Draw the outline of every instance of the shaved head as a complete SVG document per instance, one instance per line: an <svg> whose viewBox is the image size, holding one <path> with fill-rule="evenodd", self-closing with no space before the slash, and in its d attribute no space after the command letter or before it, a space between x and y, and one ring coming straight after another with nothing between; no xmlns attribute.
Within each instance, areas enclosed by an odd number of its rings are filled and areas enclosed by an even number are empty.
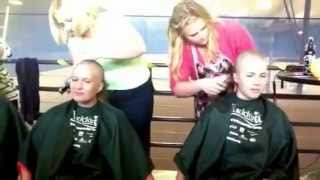
<svg viewBox="0 0 320 180"><path fill-rule="evenodd" d="M101 81L103 82L105 80L103 67L97 62L98 61L87 59L89 60L84 60L75 65L73 71L74 72L78 67L83 66L87 66L91 68L92 68L92 72L91 72L97 79L98 77L100 82Z"/></svg>
<svg viewBox="0 0 320 180"><path fill-rule="evenodd" d="M104 101L104 92L106 88L106 86L104 80L104 72L102 67L99 63L94 60L84 60L79 63L75 65L70 78L70 93L72 97L72 99L76 101L80 106L87 107L91 107L98 101L96 100Z"/></svg>
<svg viewBox="0 0 320 180"><path fill-rule="evenodd" d="M235 66L235 72L237 72L241 71L242 68L243 70L243 66L247 64L250 64L250 61L263 61L267 64L269 64L269 58L266 56L256 51L248 51L241 53L238 57Z"/></svg>
<svg viewBox="0 0 320 180"><path fill-rule="evenodd" d="M246 51L248 52L241 53L238 57L235 66L235 73L233 74L234 80L237 86L236 92L238 97L244 100L250 100L254 99L258 97L262 94L266 87L268 80L268 70L269 58L255 51Z"/></svg>

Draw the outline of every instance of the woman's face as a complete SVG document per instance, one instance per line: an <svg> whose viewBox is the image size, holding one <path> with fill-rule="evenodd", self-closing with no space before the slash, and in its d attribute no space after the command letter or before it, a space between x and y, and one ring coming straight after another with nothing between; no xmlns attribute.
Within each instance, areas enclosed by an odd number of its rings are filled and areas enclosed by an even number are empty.
<svg viewBox="0 0 320 180"><path fill-rule="evenodd" d="M188 24L183 28L183 34L185 38L193 44L202 46L207 45L208 41L208 34L209 34L206 22L202 19L200 18L196 18L195 20Z"/></svg>
<svg viewBox="0 0 320 180"><path fill-rule="evenodd" d="M268 62L264 60L259 59L252 57L247 57L247 59L245 59L241 60L241 61L237 67L237 71L234 75L234 79L238 86L237 93L238 97L244 100L251 100L255 99L261 95L265 89L268 81Z"/></svg>
<svg viewBox="0 0 320 180"><path fill-rule="evenodd" d="M98 69L94 65L86 64L78 64L80 65L76 66L72 74L70 81L70 91L72 99L77 102L80 106L87 107L91 107L96 104L97 100L97 95L102 89L103 91L103 84L101 75Z"/></svg>

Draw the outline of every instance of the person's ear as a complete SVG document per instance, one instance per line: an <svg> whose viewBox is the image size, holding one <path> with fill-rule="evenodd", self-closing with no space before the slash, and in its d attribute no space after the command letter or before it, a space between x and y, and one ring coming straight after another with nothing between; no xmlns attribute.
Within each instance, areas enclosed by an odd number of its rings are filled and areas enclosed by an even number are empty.
<svg viewBox="0 0 320 180"><path fill-rule="evenodd" d="M98 89L98 92L102 92L100 91L104 90L104 82L101 82Z"/></svg>
<svg viewBox="0 0 320 180"><path fill-rule="evenodd" d="M238 84L239 79L238 75L239 76L235 71L233 74L233 79L236 84Z"/></svg>

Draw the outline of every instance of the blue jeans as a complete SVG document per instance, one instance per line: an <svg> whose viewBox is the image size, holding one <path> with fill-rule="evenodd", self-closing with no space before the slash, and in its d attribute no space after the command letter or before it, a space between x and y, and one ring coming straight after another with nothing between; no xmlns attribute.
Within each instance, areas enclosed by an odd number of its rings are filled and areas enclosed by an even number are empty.
<svg viewBox="0 0 320 180"><path fill-rule="evenodd" d="M154 91L153 84L151 78L147 82L136 88L127 90L111 90L107 91L107 101L124 112L137 134L140 139L143 146L147 154L150 155L150 132L151 124L153 113L153 106L154 100L153 95Z"/></svg>

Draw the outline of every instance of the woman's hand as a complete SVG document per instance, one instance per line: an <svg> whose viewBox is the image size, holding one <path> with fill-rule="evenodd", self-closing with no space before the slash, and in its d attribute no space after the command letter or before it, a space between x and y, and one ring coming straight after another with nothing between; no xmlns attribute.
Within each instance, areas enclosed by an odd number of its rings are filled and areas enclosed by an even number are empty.
<svg viewBox="0 0 320 180"><path fill-rule="evenodd" d="M179 171L177 171L176 180L184 180L184 176L181 171L177 170Z"/></svg>
<svg viewBox="0 0 320 180"><path fill-rule="evenodd" d="M230 75L224 74L213 78L209 78L199 79L196 81L197 84L200 88L202 90L207 94L210 96L218 95L220 93L225 90L226 90L228 83L230 79Z"/></svg>
<svg viewBox="0 0 320 180"><path fill-rule="evenodd" d="M145 180L154 180L154 178L152 174L150 173L146 178Z"/></svg>
<svg viewBox="0 0 320 180"><path fill-rule="evenodd" d="M192 96L196 94L201 91L203 91L206 93L210 96L218 95L218 94L226 89L231 79L231 75L223 74L222 75L212 78L207 78L195 80L183 81L178 81L174 87L173 86L172 90L175 96L180 97L187 97Z"/></svg>
<svg viewBox="0 0 320 180"><path fill-rule="evenodd" d="M19 172L18 180L32 180L32 175L31 173L25 165L19 162L17 164L18 174Z"/></svg>

